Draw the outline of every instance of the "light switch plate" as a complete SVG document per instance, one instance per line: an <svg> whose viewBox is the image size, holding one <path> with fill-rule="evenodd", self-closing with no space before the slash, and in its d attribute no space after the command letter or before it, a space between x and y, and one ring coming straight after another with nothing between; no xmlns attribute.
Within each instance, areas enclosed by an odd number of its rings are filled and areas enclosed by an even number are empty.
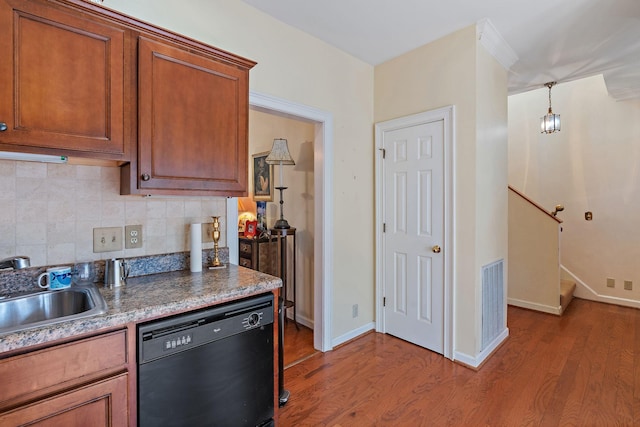
<svg viewBox="0 0 640 427"><path fill-rule="evenodd" d="M101 228L93 228L93 252L95 253L119 251L123 249L123 244L122 227L105 227Z"/></svg>

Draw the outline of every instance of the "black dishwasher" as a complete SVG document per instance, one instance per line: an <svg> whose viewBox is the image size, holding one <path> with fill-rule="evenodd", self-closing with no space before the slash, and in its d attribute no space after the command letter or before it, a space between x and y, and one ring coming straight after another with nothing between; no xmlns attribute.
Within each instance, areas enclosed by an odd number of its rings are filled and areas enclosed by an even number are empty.
<svg viewBox="0 0 640 427"><path fill-rule="evenodd" d="M226 427L245 426L272 426L274 412L273 295L267 294L143 324L138 325L138 423L139 427L184 426L222 426Z"/></svg>

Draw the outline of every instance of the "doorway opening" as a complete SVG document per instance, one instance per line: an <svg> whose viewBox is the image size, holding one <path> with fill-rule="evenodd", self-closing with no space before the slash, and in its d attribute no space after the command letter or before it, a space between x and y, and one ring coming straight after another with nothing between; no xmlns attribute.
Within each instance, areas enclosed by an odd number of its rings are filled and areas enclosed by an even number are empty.
<svg viewBox="0 0 640 427"><path fill-rule="evenodd" d="M331 113L275 97L251 91L249 95L250 109L264 113L310 123L314 125L313 156L314 217L313 267L313 348L324 352L332 349L331 334L331 314L333 241L332 175L333 118ZM227 227L227 240L230 253L230 261L237 263L238 243L237 230L233 227ZM232 198L227 205L227 218L238 218L236 198Z"/></svg>

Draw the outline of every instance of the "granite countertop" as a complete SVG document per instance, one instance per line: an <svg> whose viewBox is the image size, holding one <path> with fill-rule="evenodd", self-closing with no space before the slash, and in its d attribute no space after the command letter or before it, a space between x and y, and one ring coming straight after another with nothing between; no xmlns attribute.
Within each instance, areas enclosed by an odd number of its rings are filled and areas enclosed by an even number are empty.
<svg viewBox="0 0 640 427"><path fill-rule="evenodd" d="M108 310L105 314L23 331L0 336L0 353L54 341L105 329L123 326L131 322L138 322L213 305L226 301L271 291L280 287L283 281L279 278L245 268L229 264L226 268L212 270L204 269L199 273L192 273L188 270L176 271L140 276L128 279L126 285L115 288L106 288L101 283L97 285L107 304Z"/></svg>

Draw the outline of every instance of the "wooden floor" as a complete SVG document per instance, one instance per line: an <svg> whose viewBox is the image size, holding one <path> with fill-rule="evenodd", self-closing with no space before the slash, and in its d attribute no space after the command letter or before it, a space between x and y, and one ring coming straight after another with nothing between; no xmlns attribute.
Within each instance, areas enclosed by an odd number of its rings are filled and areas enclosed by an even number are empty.
<svg viewBox="0 0 640 427"><path fill-rule="evenodd" d="M575 299L562 317L512 307L508 309L509 338L477 373L433 353L388 335L369 333L330 352L317 354L284 371L286 387L291 393L290 401L280 410L280 426L564 426L640 426L640 310Z"/></svg>
<svg viewBox="0 0 640 427"><path fill-rule="evenodd" d="M297 329L294 322L289 320L285 322L284 355L284 365L286 370L291 366L296 364L317 352L313 346L313 330L310 329L299 324Z"/></svg>

